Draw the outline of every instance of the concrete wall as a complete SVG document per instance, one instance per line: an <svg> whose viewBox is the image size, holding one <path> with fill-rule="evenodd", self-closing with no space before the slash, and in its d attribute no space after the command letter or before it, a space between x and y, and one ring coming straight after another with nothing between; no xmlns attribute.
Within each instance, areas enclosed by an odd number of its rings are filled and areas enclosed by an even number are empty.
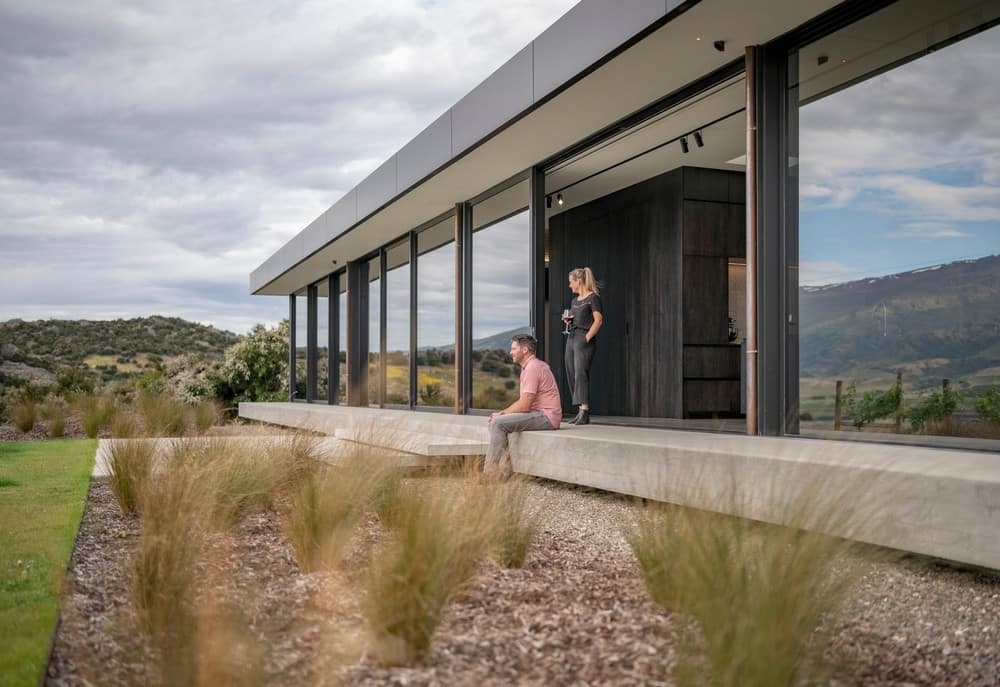
<svg viewBox="0 0 1000 687"><path fill-rule="evenodd" d="M849 513L853 529L845 531L831 517L812 524L815 528L835 531L874 544L1000 570L1000 455L993 453L840 441L740 436L687 431L591 426L548 432L526 432L512 438L513 467L520 473L641 497L703 508L770 522L788 522L796 500L805 496L820 513ZM385 433L401 431L485 441L487 434L485 417L285 403L240 404L241 417L334 434L337 429L367 428Z"/></svg>

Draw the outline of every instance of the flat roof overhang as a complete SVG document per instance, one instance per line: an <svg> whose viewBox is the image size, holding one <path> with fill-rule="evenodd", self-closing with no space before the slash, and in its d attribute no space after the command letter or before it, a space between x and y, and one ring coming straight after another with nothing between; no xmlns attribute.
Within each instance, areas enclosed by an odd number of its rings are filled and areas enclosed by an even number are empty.
<svg viewBox="0 0 1000 687"><path fill-rule="evenodd" d="M770 0L748 4L739 0L703 0L681 4L675 0L639 1L618 8L596 0L583 1L493 74L263 263L250 276L251 294L288 296L409 231L449 211L455 204L468 200L742 57L744 46L768 43L840 3L835 0ZM666 17L667 22L594 69L586 71ZM727 42L724 52L712 47L718 39Z"/></svg>

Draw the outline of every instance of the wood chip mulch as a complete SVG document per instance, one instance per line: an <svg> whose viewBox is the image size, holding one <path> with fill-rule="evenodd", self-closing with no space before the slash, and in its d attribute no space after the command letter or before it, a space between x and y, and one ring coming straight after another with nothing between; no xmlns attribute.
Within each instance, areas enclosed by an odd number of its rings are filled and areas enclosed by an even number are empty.
<svg viewBox="0 0 1000 687"><path fill-rule="evenodd" d="M227 540L217 542L225 584L221 594L238 602L247 630L262 648L260 683L274 685L646 685L671 684L671 618L649 602L620 529L634 506L614 495L538 481L531 483L532 496L547 516L524 569L509 571L485 564L475 584L449 606L424 666L383 668L364 653L364 625L358 589L364 589L364 564L381 527L373 520L364 527L342 567L337 573L301 573L274 513L252 514ZM938 566L921 559L875 565L863 581L836 636L833 647L853 678L838 677L832 685L1000 685L1000 580L990 575ZM128 598L128 562L139 533L139 519L121 515L106 480L94 480L73 558L46 685L154 685L150 649L134 629Z"/></svg>

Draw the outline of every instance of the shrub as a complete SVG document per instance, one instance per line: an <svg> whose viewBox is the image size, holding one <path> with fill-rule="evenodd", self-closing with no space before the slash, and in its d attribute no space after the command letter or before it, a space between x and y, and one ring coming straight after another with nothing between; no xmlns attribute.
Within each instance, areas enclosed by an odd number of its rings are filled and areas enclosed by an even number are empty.
<svg viewBox="0 0 1000 687"><path fill-rule="evenodd" d="M885 391L874 391L866 392L860 399L856 399L856 390L854 385L849 386L845 395L844 409L853 419L853 425L859 429L875 420L893 416L903 404L903 392L901 383L895 383L891 388Z"/></svg>
<svg viewBox="0 0 1000 687"><path fill-rule="evenodd" d="M23 433L31 431L34 427L36 419L36 401L26 398L16 403L13 410L13 418L15 426Z"/></svg>
<svg viewBox="0 0 1000 687"><path fill-rule="evenodd" d="M908 413L913 429L918 432L936 424L946 421L954 412L960 400L961 396L959 392L953 390L948 386L939 391L933 392L921 398L917 404Z"/></svg>
<svg viewBox="0 0 1000 687"><path fill-rule="evenodd" d="M223 365L215 380L216 396L227 402L283 400L287 398L288 349L288 321L286 320L271 330L260 324L256 325L244 339L226 350Z"/></svg>
<svg viewBox="0 0 1000 687"><path fill-rule="evenodd" d="M441 490L423 495L407 493L400 498L397 524L393 536L370 566L365 611L374 641L373 652L377 660L385 665L402 665L422 660L427 654L446 605L474 576L492 538L489 511L478 506L481 496L471 484L464 484L457 495Z"/></svg>
<svg viewBox="0 0 1000 687"><path fill-rule="evenodd" d="M1000 423L1000 387L993 385L985 394L974 399L973 404L978 417L987 422L996 423Z"/></svg>
<svg viewBox="0 0 1000 687"><path fill-rule="evenodd" d="M56 376L56 385L58 394L65 396L81 393L90 394L94 393L94 382L90 375L86 370L78 368L68 368L59 371Z"/></svg>

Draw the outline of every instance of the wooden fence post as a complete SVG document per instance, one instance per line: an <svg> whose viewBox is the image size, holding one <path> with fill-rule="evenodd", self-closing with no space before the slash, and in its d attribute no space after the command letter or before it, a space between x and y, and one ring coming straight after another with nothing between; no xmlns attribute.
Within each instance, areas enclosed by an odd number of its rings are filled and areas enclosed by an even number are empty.
<svg viewBox="0 0 1000 687"><path fill-rule="evenodd" d="M841 428L842 404L842 389L843 385L842 380L837 380L836 384L834 418L834 430L838 432Z"/></svg>
<svg viewBox="0 0 1000 687"><path fill-rule="evenodd" d="M896 380L896 384L899 391L899 397L895 411L895 431L897 434L902 432L902 376L901 372L897 372Z"/></svg>

